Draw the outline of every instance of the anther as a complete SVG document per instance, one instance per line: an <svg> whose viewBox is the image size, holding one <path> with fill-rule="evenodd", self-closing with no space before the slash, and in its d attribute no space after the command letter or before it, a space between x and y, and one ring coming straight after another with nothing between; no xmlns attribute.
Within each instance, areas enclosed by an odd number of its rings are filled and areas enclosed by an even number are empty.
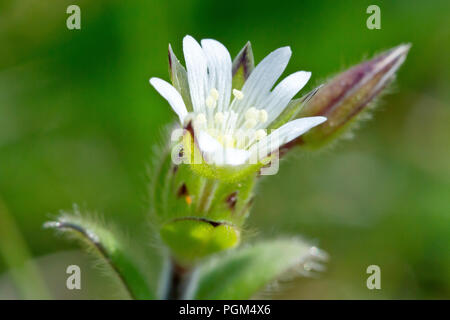
<svg viewBox="0 0 450 320"><path fill-rule="evenodd" d="M205 124L207 120L206 121L206 117L204 113L200 113L196 116L196 120L197 124Z"/></svg>
<svg viewBox="0 0 450 320"><path fill-rule="evenodd" d="M265 130L264 129L260 129L256 131L256 138L258 141L262 139L267 136L267 134Z"/></svg>
<svg viewBox="0 0 450 320"><path fill-rule="evenodd" d="M221 112L217 112L214 117L215 121L217 124L221 124L224 120L224 114Z"/></svg>
<svg viewBox="0 0 450 320"><path fill-rule="evenodd" d="M268 114L266 110L262 109L263 110L259 110L259 119L261 123L265 123L268 119Z"/></svg>
<svg viewBox="0 0 450 320"><path fill-rule="evenodd" d="M207 107L212 109L215 108L216 104L216 100L214 99L212 95L209 95L206 100L205 102L207 106Z"/></svg>
<svg viewBox="0 0 450 320"><path fill-rule="evenodd" d="M238 100L242 100L244 98L244 94L240 91L236 89L233 89L232 92L236 99Z"/></svg>
<svg viewBox="0 0 450 320"><path fill-rule="evenodd" d="M245 114L245 119L248 120L253 119L257 120L258 118L258 110L256 108L252 107L248 109Z"/></svg>
<svg viewBox="0 0 450 320"><path fill-rule="evenodd" d="M248 129L250 129L256 126L257 122L257 120L253 119L249 119L245 121L244 126Z"/></svg>
<svg viewBox="0 0 450 320"><path fill-rule="evenodd" d="M219 97L219 93L217 89L216 88L212 88L210 92L210 95L213 99L217 101Z"/></svg>

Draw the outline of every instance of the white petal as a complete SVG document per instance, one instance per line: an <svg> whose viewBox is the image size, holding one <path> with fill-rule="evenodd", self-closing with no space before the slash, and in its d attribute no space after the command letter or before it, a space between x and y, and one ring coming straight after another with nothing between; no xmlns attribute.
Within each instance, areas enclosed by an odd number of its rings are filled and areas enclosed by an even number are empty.
<svg viewBox="0 0 450 320"><path fill-rule="evenodd" d="M204 131L198 131L200 132L196 135L197 139L198 146L204 158L210 163L218 165L228 165L235 166L243 164L246 162L250 155L249 151L241 149L229 148L225 148L219 142Z"/></svg>
<svg viewBox="0 0 450 320"><path fill-rule="evenodd" d="M232 63L230 55L227 49L218 41L210 39L203 39L201 42L207 61L209 74L208 89L208 93L213 88L217 89L219 93L219 97L217 107L217 111L224 111L229 105L231 92L232 74Z"/></svg>
<svg viewBox="0 0 450 320"><path fill-rule="evenodd" d="M185 36L183 40L183 50L185 58L189 85L194 112L203 112L205 109L205 100L207 96L207 82L208 78L207 71L207 59L202 49L196 40L190 36Z"/></svg>
<svg viewBox="0 0 450 320"><path fill-rule="evenodd" d="M225 148L223 152L224 152L224 162L223 164L227 165L236 166L244 164L248 159L250 156L250 152L246 150L233 148Z"/></svg>
<svg viewBox="0 0 450 320"><path fill-rule="evenodd" d="M205 131L199 130L198 129L198 134L196 134L197 140L198 145L201 151L207 153L211 153L215 152L221 148L222 146L219 142L207 133Z"/></svg>
<svg viewBox="0 0 450 320"><path fill-rule="evenodd" d="M317 116L319 117L307 117L293 120L285 124L279 128L275 130L256 144L251 147L251 152L255 155L256 152L258 152L258 158L260 160L281 146L289 142L303 134L308 131L312 128L326 121L325 117Z"/></svg>
<svg viewBox="0 0 450 320"><path fill-rule="evenodd" d="M290 75L281 81L271 93L268 99L264 104L264 107L268 114L268 119L265 125L266 126L276 119L286 107L291 100L305 85L311 77L311 72L300 71Z"/></svg>
<svg viewBox="0 0 450 320"><path fill-rule="evenodd" d="M186 107L180 94L172 85L165 81L161 79L157 78L151 78L150 83L169 103L172 108L178 116L182 125L185 117L188 113Z"/></svg>
<svg viewBox="0 0 450 320"><path fill-rule="evenodd" d="M291 49L288 47L283 47L274 51L261 61L252 72L247 80L244 84L242 91L244 95L243 99L236 102L234 108L240 112L240 113L245 112L245 108L248 108L252 106L263 107L261 105L269 95L270 91L277 80L281 75L285 69L291 56Z"/></svg>

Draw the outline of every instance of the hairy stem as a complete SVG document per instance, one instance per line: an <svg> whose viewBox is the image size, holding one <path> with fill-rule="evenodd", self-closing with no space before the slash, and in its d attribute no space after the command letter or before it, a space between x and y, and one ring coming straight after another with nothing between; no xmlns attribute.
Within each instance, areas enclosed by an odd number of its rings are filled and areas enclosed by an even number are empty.
<svg viewBox="0 0 450 320"><path fill-rule="evenodd" d="M169 285L169 289L167 295L167 300L179 300L183 299L184 293L185 281L189 270L186 268L180 265L172 259L171 262L171 267Z"/></svg>

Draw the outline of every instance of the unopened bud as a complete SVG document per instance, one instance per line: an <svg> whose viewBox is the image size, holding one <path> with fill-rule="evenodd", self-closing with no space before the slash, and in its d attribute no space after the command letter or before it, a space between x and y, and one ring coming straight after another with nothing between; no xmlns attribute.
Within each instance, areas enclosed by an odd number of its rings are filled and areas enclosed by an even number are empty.
<svg viewBox="0 0 450 320"><path fill-rule="evenodd" d="M406 44L395 47L377 56L371 60L361 63L338 75L332 79L322 87L318 91L304 107L296 117L324 116L327 117L327 121L311 130L301 137L301 141L297 141L306 146L316 147L332 140L345 130L357 117L383 90L391 81L394 77L397 70L406 58L410 45Z"/></svg>

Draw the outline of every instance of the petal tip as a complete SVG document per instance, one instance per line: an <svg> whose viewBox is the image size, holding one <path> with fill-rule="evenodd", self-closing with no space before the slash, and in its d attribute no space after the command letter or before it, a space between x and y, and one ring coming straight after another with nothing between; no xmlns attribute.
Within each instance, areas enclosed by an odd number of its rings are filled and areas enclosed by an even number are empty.
<svg viewBox="0 0 450 320"><path fill-rule="evenodd" d="M160 81L162 80L156 77L152 77L149 79L149 83L154 87L157 86L159 81Z"/></svg>

